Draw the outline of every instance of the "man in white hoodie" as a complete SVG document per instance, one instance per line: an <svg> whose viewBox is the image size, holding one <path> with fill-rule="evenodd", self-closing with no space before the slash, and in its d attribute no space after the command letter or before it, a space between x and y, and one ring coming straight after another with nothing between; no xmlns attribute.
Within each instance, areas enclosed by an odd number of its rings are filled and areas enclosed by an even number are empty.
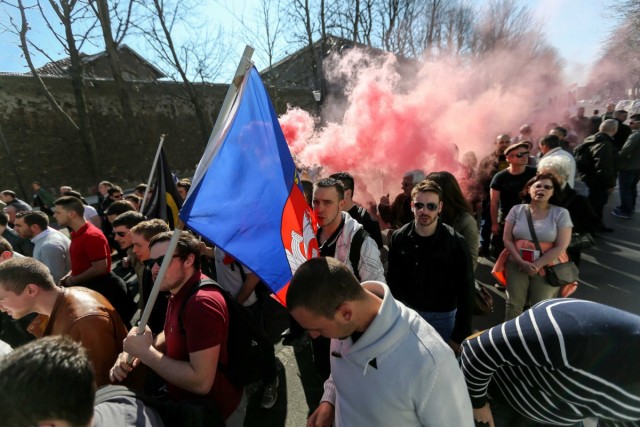
<svg viewBox="0 0 640 427"><path fill-rule="evenodd" d="M374 425L470 427L474 425L470 400L466 391L463 377L452 352L433 329L415 312L395 300L384 283L372 281L360 284L353 274L344 264L329 256L308 260L297 270L290 283L287 296L287 306L290 313L312 337L323 336L331 338L331 375L325 383L325 392L318 408L309 419L308 426L357 426Z"/></svg>

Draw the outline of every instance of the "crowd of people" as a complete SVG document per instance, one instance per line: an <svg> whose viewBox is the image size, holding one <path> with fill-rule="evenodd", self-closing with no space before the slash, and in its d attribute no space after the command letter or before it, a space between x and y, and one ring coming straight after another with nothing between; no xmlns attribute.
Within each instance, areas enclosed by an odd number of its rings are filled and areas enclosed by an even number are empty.
<svg viewBox="0 0 640 427"><path fill-rule="evenodd" d="M640 168L640 114L632 115L626 126L627 112L610 110L607 116L586 118L583 108L564 125L549 124L543 136L535 137L532 125L523 125L513 138L507 133L498 135L490 153L477 162L475 153L465 155L456 171L408 171L402 178L402 192L392 200L387 195L368 209L356 204L354 175L344 171L302 185L317 222L318 257L300 265L291 280L286 299L291 325L282 342L295 345L310 339L316 372L324 382L324 395L307 422L309 426L401 425L406 426L581 426L584 418L595 418L603 426L640 426L640 370L633 368L640 346L640 317L599 304L571 299L550 278L550 267L572 262L579 267L581 251L595 243L592 234L612 231L605 224L604 206L617 183L621 203L610 214L627 220L634 214ZM172 232L165 221L146 217L140 211L150 193L143 183L128 193L106 180L98 184L98 202L94 207L69 186L61 186L59 198L35 182L32 206L8 189L0 193L4 207L0 215L0 352L0 396L17 404L0 406L0 416L9 426L54 425L116 425L127 416L131 425L169 425L158 402L172 402L207 415L204 425L243 426L249 393L260 389L260 404L266 411L278 401L278 363L272 344L265 347L259 389L238 381L229 368L234 350L230 324L237 303L256 327L264 329L264 300L269 292L254 271L192 232L181 230L174 253L168 253ZM499 286L506 287L505 323L475 334L472 323L476 290L475 272L479 257L490 259ZM165 257L171 258L144 330L132 326L151 298L153 286ZM185 199L191 182L182 179L176 187ZM577 181L587 186L588 197L576 192ZM48 390L69 400L45 395ZM211 277L219 286L205 286ZM149 399L164 390L165 397Z"/></svg>

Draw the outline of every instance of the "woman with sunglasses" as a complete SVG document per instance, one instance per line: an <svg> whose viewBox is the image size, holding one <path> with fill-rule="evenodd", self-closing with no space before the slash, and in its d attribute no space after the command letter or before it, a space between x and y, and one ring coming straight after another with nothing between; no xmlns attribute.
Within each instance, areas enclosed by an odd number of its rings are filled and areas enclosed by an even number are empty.
<svg viewBox="0 0 640 427"><path fill-rule="evenodd" d="M566 261L566 250L571 240L572 222L568 211L551 203L554 199L554 194L560 194L560 185L552 174L538 174L527 182L521 196L527 203L514 206L506 217L503 238L505 249L496 262L493 272L499 280L501 271L506 277L507 295L505 321L521 315L525 304L533 305L539 302L556 296L560 288L551 286L544 276L544 266L556 263L561 256ZM534 230L541 247L542 253L537 250L532 237L526 212L531 214Z"/></svg>

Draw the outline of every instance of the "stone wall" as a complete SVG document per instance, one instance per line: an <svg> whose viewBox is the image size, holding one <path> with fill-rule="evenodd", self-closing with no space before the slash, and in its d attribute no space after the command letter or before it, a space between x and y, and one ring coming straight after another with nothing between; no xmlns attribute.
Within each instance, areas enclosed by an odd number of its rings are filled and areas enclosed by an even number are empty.
<svg viewBox="0 0 640 427"><path fill-rule="evenodd" d="M130 97L138 124L139 144L131 134L131 130L126 128L113 82L106 80L91 80L86 83L86 97L90 110L90 119L99 159L98 179L106 179L127 188L147 180L160 135L167 134L164 145L172 170L180 177L190 177L202 155L206 142L202 140L192 106L183 93L180 85L172 82L131 83ZM29 198L31 181L38 180L47 188L57 188L61 185L69 185L87 195L92 193L96 184L91 178L87 153L77 132L60 113L53 110L35 79L29 76L0 75L0 127L5 138L0 140L0 162L3 166L0 178L0 190L13 189L23 197ZM311 91L303 89L271 89L270 94L278 114L284 114L288 104L316 113L316 107ZM65 111L75 119L71 80L63 78L44 78L46 85ZM208 84L199 86L203 92L211 122L214 123L229 86Z"/></svg>

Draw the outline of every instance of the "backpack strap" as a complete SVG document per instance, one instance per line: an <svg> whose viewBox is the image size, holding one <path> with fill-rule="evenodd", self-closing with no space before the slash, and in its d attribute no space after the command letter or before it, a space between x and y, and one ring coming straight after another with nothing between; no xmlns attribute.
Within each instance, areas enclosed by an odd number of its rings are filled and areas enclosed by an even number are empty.
<svg viewBox="0 0 640 427"><path fill-rule="evenodd" d="M361 254L361 249L364 242L365 238L369 236L368 232L363 228L359 228L353 236L351 242L349 256L349 260L352 266L354 274L359 281L361 281L358 268L360 260Z"/></svg>
<svg viewBox="0 0 640 427"><path fill-rule="evenodd" d="M243 267L241 263L234 259L233 263L239 270L242 282L244 283L246 280L246 274Z"/></svg>
<svg viewBox="0 0 640 427"><path fill-rule="evenodd" d="M227 305L231 304L230 300L233 300L230 294L225 290L215 281L209 278L207 278L199 281L189 292L181 304L178 316L179 330L182 337L186 338L186 330L184 327L183 319L187 304L190 299L201 289L209 287L215 287L222 295ZM226 375L228 372L226 367L219 359L217 369ZM231 322L231 314L229 311L229 318Z"/></svg>
<svg viewBox="0 0 640 427"><path fill-rule="evenodd" d="M181 303L178 315L179 329L180 333L182 337L186 337L186 331L184 327L183 319L187 304L190 299L201 289L208 287L215 287L224 295L224 291L217 282L209 278L201 280L196 284L195 284ZM226 302L226 296L225 299Z"/></svg>

